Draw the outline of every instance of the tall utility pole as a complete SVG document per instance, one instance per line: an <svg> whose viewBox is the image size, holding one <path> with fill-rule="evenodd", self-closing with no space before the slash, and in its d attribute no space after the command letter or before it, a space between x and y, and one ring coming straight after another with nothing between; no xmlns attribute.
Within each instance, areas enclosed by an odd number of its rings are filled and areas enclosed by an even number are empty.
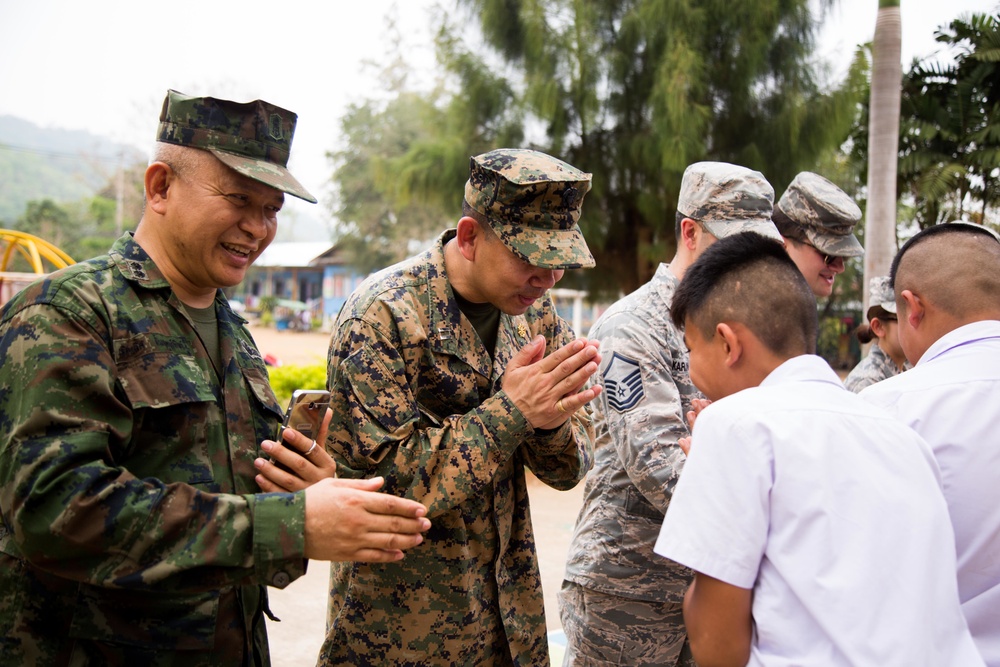
<svg viewBox="0 0 1000 667"><path fill-rule="evenodd" d="M896 190L902 73L901 60L901 33L900 0L880 0L873 43L873 62L870 103L868 152L868 193L865 234L864 283L864 313L868 307L868 287L871 277L888 274L896 249Z"/></svg>
<svg viewBox="0 0 1000 667"><path fill-rule="evenodd" d="M116 238L120 237L123 232L124 200L124 190L125 186L124 175L124 150L122 149L119 153L118 169L116 177L116 209L115 214Z"/></svg>

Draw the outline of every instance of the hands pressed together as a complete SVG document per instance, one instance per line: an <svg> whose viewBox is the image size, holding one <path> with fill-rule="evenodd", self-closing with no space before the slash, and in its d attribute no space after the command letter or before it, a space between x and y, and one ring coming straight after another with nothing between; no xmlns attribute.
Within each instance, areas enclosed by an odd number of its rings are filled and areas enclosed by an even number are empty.
<svg viewBox="0 0 1000 667"><path fill-rule="evenodd" d="M381 478L365 479L337 479L336 463L325 447L326 436L332 412L328 410L315 442L292 428L283 429L280 442L265 440L260 445L268 457L255 459L256 482L264 492L287 492L306 491L305 556L321 560L386 562L403 559L403 550L418 546L423 540L422 533L430 528L425 505L378 491L385 481ZM585 339L577 339L545 356L545 337L538 336L516 354L509 364L503 379L503 388L533 428L556 429L566 422L575 412L601 393L600 385L583 388L600 364L599 343Z"/></svg>
<svg viewBox="0 0 1000 667"><path fill-rule="evenodd" d="M503 378L502 387L530 424L537 429L555 429L562 425L579 409L599 395L602 389L600 385L582 389L600 365L599 342L578 338L545 356L545 338L539 335L524 347L511 359Z"/></svg>
<svg viewBox="0 0 1000 667"><path fill-rule="evenodd" d="M690 432L694 432L693 431L697 418L701 411L711 404L711 401L707 399L694 399L692 402L692 410L688 411L686 415ZM679 438L678 443L685 455L689 455L691 446L691 436Z"/></svg>

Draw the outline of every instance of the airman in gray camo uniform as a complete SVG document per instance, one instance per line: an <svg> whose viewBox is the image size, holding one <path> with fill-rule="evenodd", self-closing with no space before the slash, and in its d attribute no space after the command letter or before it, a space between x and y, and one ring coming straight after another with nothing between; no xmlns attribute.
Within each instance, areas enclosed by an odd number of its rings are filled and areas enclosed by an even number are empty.
<svg viewBox="0 0 1000 667"><path fill-rule="evenodd" d="M544 666L549 664L542 594L529 509L524 468L555 489L570 489L582 479L592 462L591 425L587 405L600 388L581 389L601 361L596 346L577 338L556 312L547 292L567 269L594 266L577 222L591 176L563 162L535 151L500 148L473 158L458 227L443 233L429 250L366 279L344 305L330 343L328 384L333 394L329 446L338 463L338 475L354 477L385 476L387 491L425 503L433 525L424 542L399 563L333 565L327 637L321 652L321 665Z"/></svg>
<svg viewBox="0 0 1000 667"><path fill-rule="evenodd" d="M274 436L282 416L254 341L219 289L237 284L274 236L284 192L315 202L285 168L297 116L260 100L244 104L209 98L191 98L170 90L162 110L153 160L145 172L146 209L136 231L119 237L108 254L58 271L21 291L0 315L0 665L246 667L270 664L264 617L268 611L265 585L283 587L305 571L306 557L391 560L419 541L428 524L420 504L383 495L355 482L323 480L304 493L255 494L257 466L274 469L260 458L260 443ZM319 466L298 466L313 482L326 474ZM290 431L289 439L303 451L310 441ZM329 459L321 448L312 455L320 465Z"/></svg>
<svg viewBox="0 0 1000 667"><path fill-rule="evenodd" d="M844 381L846 388L856 394L866 387L898 374L910 366L900 344L895 296L890 284L889 276L877 276L870 280L868 319L868 323L858 328L856 335L861 343L872 343L868 354L850 373Z"/></svg>
<svg viewBox="0 0 1000 667"><path fill-rule="evenodd" d="M786 250L806 279L816 298L831 296L836 276L844 271L846 258L863 256L863 248L852 233L862 214L856 203L836 185L820 175L810 172L800 172L792 181L774 208L773 222L785 240Z"/></svg>
<svg viewBox="0 0 1000 667"><path fill-rule="evenodd" d="M694 573L652 552L685 458L677 440L690 435L684 417L701 395L691 383L682 331L672 324L669 313L674 290L688 267L714 240L745 231L780 239L771 221L774 192L761 173L728 163L702 162L689 166L683 176L676 217L677 253L670 263L660 265L652 280L610 307L593 326L590 339L600 341L602 361L599 377L604 390L594 404L596 441L595 464L586 481L584 503L577 520L560 598L560 614L568 642L565 665L626 665L631 667L693 665L683 623L682 600Z"/></svg>

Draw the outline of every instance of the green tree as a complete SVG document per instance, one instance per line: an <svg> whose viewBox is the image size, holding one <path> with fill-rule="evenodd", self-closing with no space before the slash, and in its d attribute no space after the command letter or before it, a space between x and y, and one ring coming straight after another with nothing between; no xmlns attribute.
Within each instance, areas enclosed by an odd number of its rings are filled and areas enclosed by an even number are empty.
<svg viewBox="0 0 1000 667"><path fill-rule="evenodd" d="M451 53L448 62L463 91L454 95L439 84L428 92L418 92L409 86L410 69L399 51L398 32L391 21L386 29L391 43L389 63L376 73L385 95L350 106L341 123L344 148L327 154L334 166L333 180L335 187L334 212L339 222L335 240L349 254L355 267L366 272L382 268L407 256L456 221L460 215L463 183L467 177L469 156L500 142L520 143L520 118L512 111L513 93L502 79L492 77L481 62L456 51L456 43L443 32L436 42L441 53Z"/></svg>
<svg viewBox="0 0 1000 667"><path fill-rule="evenodd" d="M14 226L16 230L32 234L62 248L68 236L70 216L65 208L50 199L44 199L36 201L29 201L26 205L25 212L16 222Z"/></svg>
<svg viewBox="0 0 1000 667"><path fill-rule="evenodd" d="M460 191L470 154L516 140L519 126L529 145L558 156L594 174L594 186L585 203L581 224L602 270L573 277L611 293L640 284L673 249L674 213L681 174L688 164L703 159L727 160L761 170L780 191L800 169L812 168L845 140L854 117L860 69L857 65L843 85L830 93L821 93L811 59L816 22L805 0L763 0L753 3L706 0L697 4L671 0L460 0L471 16L442 20L437 49L454 95L443 108L448 124L426 135L391 163L392 178L403 193L439 201Z"/></svg>
<svg viewBox="0 0 1000 667"><path fill-rule="evenodd" d="M433 116L438 112L430 101L414 93L401 93L387 103L382 104L372 101L350 107L341 122L341 133L348 145L342 150L328 154L335 166L333 179L336 186L335 213L339 222L335 240L351 259L354 266L363 271L371 271L384 267L411 253L411 242L428 239L434 232L446 228L444 212L438 206L417 204L399 190L399 181L390 174L391 163L412 146L424 131L423 123L435 123Z"/></svg>
<svg viewBox="0 0 1000 667"><path fill-rule="evenodd" d="M965 218L988 223L990 210L1000 203L1000 15L975 14L954 20L936 33L936 39L955 53L954 61L942 63L929 59L915 65L904 77L900 145L900 189L913 198L916 222L922 228L950 220Z"/></svg>

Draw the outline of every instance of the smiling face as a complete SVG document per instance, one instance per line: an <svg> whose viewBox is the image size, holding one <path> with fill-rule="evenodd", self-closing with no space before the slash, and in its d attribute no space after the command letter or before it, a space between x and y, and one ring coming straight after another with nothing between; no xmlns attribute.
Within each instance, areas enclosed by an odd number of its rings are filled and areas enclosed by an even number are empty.
<svg viewBox="0 0 1000 667"><path fill-rule="evenodd" d="M244 279L247 270L274 238L277 225L277 214L283 205L284 195L276 189L237 173L206 152L197 151L197 157L179 170L163 165L167 185L162 202L162 216L153 232L155 249L143 243L181 300L188 304L205 306L211 303L218 288L236 285Z"/></svg>
<svg viewBox="0 0 1000 667"><path fill-rule="evenodd" d="M830 257L830 263L826 262L826 256L812 246L804 242L786 238L786 250L805 278L815 297L827 297L832 293L835 277L846 269L843 257Z"/></svg>

